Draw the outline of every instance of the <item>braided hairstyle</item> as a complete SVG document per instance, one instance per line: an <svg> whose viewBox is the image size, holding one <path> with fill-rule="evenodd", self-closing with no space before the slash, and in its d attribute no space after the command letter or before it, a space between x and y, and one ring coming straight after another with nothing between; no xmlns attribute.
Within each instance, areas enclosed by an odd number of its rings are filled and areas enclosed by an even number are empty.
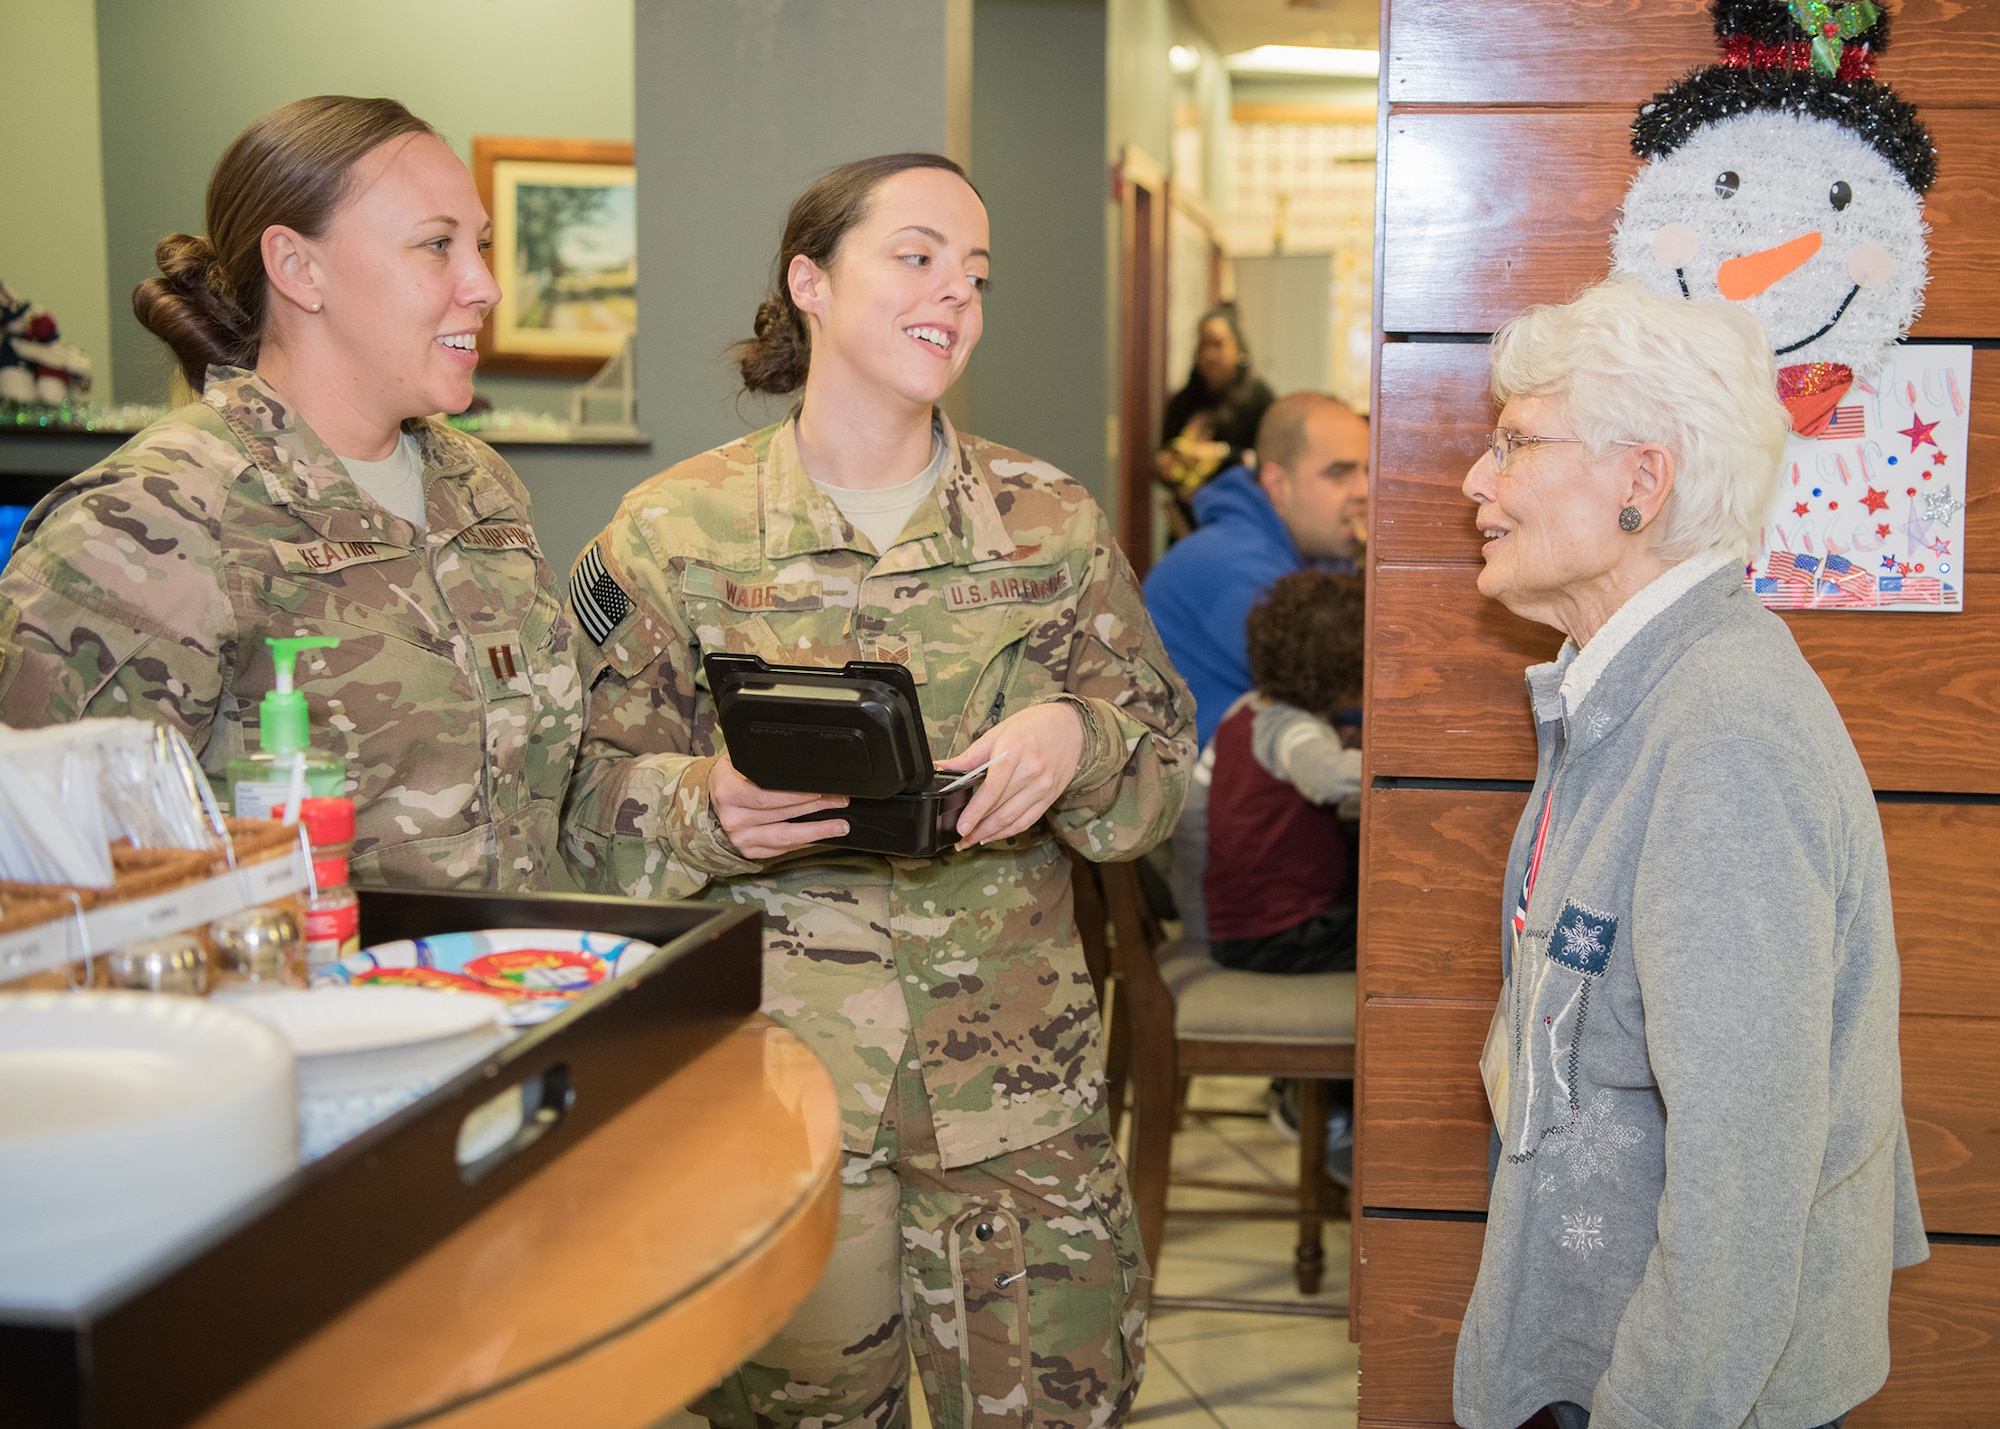
<svg viewBox="0 0 2000 1429"><path fill-rule="evenodd" d="M231 143L213 170L206 194L206 235L169 234L158 243L155 257L160 274L137 285L132 305L139 322L168 345L191 388L199 394L209 365L255 366L266 320L268 287L260 243L267 228L282 225L310 238L320 236L345 197L353 165L382 143L401 135L437 132L393 99L334 96L303 98L258 118Z"/></svg>
<svg viewBox="0 0 2000 1429"><path fill-rule="evenodd" d="M965 171L955 161L935 153L909 152L872 157L844 164L817 178L792 204L782 235L769 292L757 308L752 338L737 342L730 350L746 392L779 395L798 391L804 384L810 364L810 333L806 318L791 297L788 275L793 257L803 255L822 269L830 267L847 232L867 219L874 188L893 175L912 169L938 169L952 173L971 186Z"/></svg>

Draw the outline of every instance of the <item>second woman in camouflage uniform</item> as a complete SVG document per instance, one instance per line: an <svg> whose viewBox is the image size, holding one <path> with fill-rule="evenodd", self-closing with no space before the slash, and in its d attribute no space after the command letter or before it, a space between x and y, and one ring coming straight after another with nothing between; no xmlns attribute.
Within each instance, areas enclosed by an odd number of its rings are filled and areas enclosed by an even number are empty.
<svg viewBox="0 0 2000 1429"><path fill-rule="evenodd" d="M912 1350L936 1425L1105 1426L1123 1421L1142 1371L1145 1272L1104 1105L1097 1011L1071 911L1066 845L1097 859L1135 857L1171 830L1193 753L1191 697L1167 660L1104 518L1082 487L1032 457L956 432L935 408L979 338L988 241L985 209L957 166L931 155L901 155L844 165L811 186L791 210L772 295L740 357L750 391L804 393L794 418L687 461L633 490L571 577L577 621L600 650L582 762L565 825L565 853L584 882L640 897L735 899L766 911L764 1007L818 1052L840 1089L846 1153L840 1239L822 1285L775 1341L695 1406L719 1426L904 1424ZM700 667L705 649L829 667L860 657L907 663L941 767L993 766L960 821L959 848L928 861L811 848L844 824L787 822L842 801L757 789L733 768Z"/></svg>
<svg viewBox="0 0 2000 1429"><path fill-rule="evenodd" d="M543 886L583 714L569 624L533 535L525 490L498 454L432 415L469 405L475 334L499 293L481 257L486 219L468 171L427 125L390 100L325 96L293 103L253 123L221 158L208 189L208 237L172 236L158 246L162 273L134 293L137 316L168 343L201 400L170 414L39 504L0 583L0 720L23 727L105 715L145 715L183 730L217 784L230 759L255 745L258 702L275 682L266 636L332 635L342 642L297 662L316 744L345 757L357 812L356 881L517 889Z"/></svg>

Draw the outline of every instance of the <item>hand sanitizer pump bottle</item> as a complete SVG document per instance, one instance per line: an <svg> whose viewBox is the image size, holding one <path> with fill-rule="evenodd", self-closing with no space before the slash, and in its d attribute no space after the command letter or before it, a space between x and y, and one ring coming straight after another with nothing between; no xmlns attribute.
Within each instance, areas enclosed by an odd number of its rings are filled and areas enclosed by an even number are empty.
<svg viewBox="0 0 2000 1429"><path fill-rule="evenodd" d="M263 820L288 803L295 807L300 797L345 797L346 771L343 758L310 747L308 706L304 695L294 690L294 665L301 649L338 646L334 637L266 638L274 656L276 687L261 699L259 710L259 749L230 761L227 768L229 810L237 818Z"/></svg>

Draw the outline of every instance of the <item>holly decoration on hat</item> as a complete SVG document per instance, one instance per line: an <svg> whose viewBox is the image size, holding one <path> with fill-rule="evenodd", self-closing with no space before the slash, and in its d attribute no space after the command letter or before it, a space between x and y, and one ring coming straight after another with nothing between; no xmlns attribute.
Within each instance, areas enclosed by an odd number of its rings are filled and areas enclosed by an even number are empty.
<svg viewBox="0 0 2000 1429"><path fill-rule="evenodd" d="M1854 0L1837 8L1825 0L1789 0L1788 9L1809 38L1814 69L1830 77L1838 73L1846 45L1874 25L1880 16L1880 8L1869 0Z"/></svg>

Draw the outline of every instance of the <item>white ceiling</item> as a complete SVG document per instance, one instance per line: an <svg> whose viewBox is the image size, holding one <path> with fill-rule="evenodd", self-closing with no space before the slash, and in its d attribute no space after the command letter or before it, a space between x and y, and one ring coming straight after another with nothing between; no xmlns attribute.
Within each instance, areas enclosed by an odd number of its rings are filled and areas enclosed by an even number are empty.
<svg viewBox="0 0 2000 1429"><path fill-rule="evenodd" d="M1378 48L1381 0L1187 0L1198 23L1224 55L1266 44L1316 44L1342 48Z"/></svg>

